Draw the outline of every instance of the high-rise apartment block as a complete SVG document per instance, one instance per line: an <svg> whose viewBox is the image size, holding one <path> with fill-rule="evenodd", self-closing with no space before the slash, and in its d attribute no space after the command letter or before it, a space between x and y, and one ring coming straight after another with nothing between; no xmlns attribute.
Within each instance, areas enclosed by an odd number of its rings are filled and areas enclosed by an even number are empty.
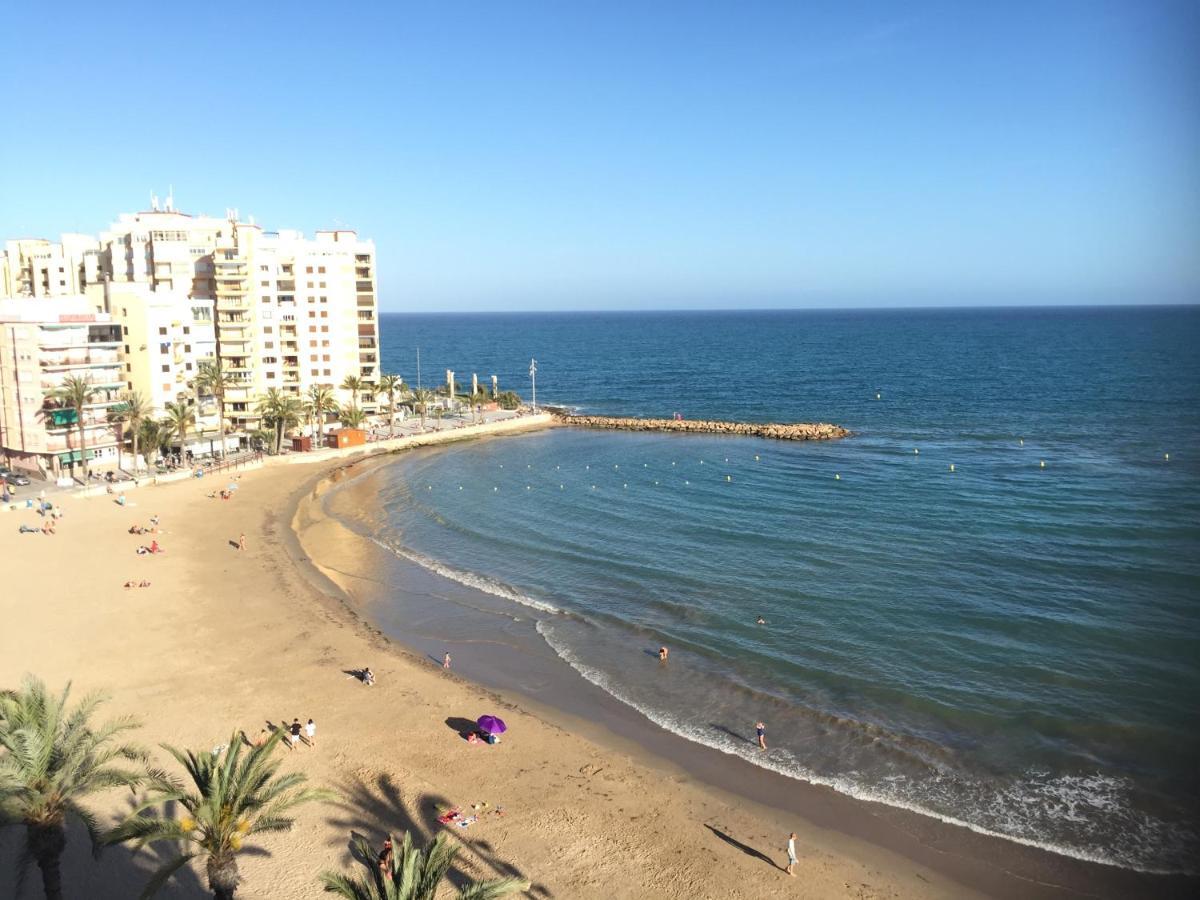
<svg viewBox="0 0 1200 900"><path fill-rule="evenodd" d="M180 402L195 406L199 432L218 436L214 398L198 395L195 380L202 363L218 364L235 386L225 392L226 431L245 432L261 426L256 402L272 388L300 395L313 385L330 385L340 403L350 402L350 392L341 386L352 375L364 385L355 403L368 414L378 412L379 344L374 244L347 230L318 231L312 240L295 231L270 232L231 213L224 218L183 214L168 205L122 216L97 238L65 234L61 243L38 240L8 240L0 257L0 296L41 305L63 297L119 326L118 363L123 388L141 393L160 414L167 403ZM0 446L10 448L14 431L33 427L23 420L17 425L0 419ZM40 389L51 378L44 370L36 379ZM36 310L20 314L38 319Z"/></svg>

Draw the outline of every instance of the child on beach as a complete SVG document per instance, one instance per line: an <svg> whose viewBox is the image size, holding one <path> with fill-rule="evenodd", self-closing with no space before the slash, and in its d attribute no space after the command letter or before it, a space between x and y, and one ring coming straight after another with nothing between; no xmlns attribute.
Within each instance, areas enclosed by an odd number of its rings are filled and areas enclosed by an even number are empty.
<svg viewBox="0 0 1200 900"><path fill-rule="evenodd" d="M310 717L305 726L305 731L308 743L310 747L315 747L315 740L316 728L314 720Z"/></svg>

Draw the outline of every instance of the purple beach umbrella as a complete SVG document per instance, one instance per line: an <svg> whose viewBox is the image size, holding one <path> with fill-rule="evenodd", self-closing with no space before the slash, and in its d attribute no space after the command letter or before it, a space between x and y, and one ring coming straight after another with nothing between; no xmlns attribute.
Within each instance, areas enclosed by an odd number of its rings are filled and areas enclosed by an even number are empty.
<svg viewBox="0 0 1200 900"><path fill-rule="evenodd" d="M483 715L477 720L477 724L482 731L489 734L499 734L506 731L506 725L500 718L490 715Z"/></svg>

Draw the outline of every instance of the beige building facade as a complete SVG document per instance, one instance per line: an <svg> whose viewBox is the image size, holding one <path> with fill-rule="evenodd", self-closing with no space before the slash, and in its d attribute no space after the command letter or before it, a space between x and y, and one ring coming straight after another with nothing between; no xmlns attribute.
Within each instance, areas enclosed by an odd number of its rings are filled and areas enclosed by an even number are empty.
<svg viewBox="0 0 1200 900"><path fill-rule="evenodd" d="M37 304L64 298L77 313L102 316L106 335L118 334L116 349L120 388L141 393L160 416L169 401L194 405L199 429L217 435L217 407L213 397L198 396L195 381L202 363L216 361L235 385L226 392L226 430L244 433L261 427L257 401L272 388L302 396L313 385L330 385L339 403L354 402L368 414L379 412L376 391L380 373L375 245L347 229L319 231L311 239L296 231L268 231L231 211L224 217L192 216L168 205L122 216L97 237L65 234L59 243L38 239L7 240L0 256L0 297ZM37 429L26 435L6 430L0 446L35 446ZM355 399L341 385L349 375L362 380L365 389Z"/></svg>
<svg viewBox="0 0 1200 900"><path fill-rule="evenodd" d="M67 470L81 471L80 460L85 456L91 469L102 470L117 467L117 430L109 420L109 410L120 404L125 382L122 372L120 327L106 313L96 312L89 298L80 295L33 299L0 299L0 456L8 466L50 479ZM75 410L58 401L54 395L67 376L77 376L89 384L92 393L84 410L82 441Z"/></svg>

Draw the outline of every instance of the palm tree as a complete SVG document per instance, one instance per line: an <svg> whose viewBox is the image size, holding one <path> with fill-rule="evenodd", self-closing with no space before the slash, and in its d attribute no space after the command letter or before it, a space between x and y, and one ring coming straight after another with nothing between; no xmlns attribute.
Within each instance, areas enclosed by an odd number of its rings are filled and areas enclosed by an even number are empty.
<svg viewBox="0 0 1200 900"><path fill-rule="evenodd" d="M166 426L162 423L151 418L145 418L135 433L135 455L136 453L137 441L141 443L148 469L158 460L159 453L167 437Z"/></svg>
<svg viewBox="0 0 1200 900"><path fill-rule="evenodd" d="M347 375L340 386L350 392L350 406L354 408L358 407L360 396L366 385L360 377L353 375Z"/></svg>
<svg viewBox="0 0 1200 900"><path fill-rule="evenodd" d="M275 454L280 453L284 431L300 424L302 413L301 400L294 394L271 387L259 401L257 410L266 424L275 430Z"/></svg>
<svg viewBox="0 0 1200 900"><path fill-rule="evenodd" d="M444 833L439 833L427 849L414 846L410 836L406 831L397 847L393 840L393 851L387 864L380 864L362 835L353 835L352 855L366 870L366 875L354 877L330 871L320 875L325 891L352 900L433 900L440 884L453 863L459 848L448 841ZM518 890L528 889L530 883L510 878L472 883L462 888L457 895L460 900L493 900Z"/></svg>
<svg viewBox="0 0 1200 900"><path fill-rule="evenodd" d="M150 792L129 817L105 836L105 843L133 842L138 849L148 843L168 842L182 846L178 856L169 860L154 873L141 896L147 898L159 890L177 870L197 856L205 857L208 882L216 900L232 900L241 880L236 857L248 837L262 833L290 830L295 821L287 814L303 803L333 798L330 792L304 786L307 779L301 772L278 776L279 762L272 758L284 733L279 728L265 744L247 749L239 733L233 733L223 754L214 754L211 750L185 751L166 745L162 747L186 769L191 783L187 784L165 773L155 772L146 778ZM182 819L143 815L145 810L177 802L185 810Z"/></svg>
<svg viewBox="0 0 1200 900"><path fill-rule="evenodd" d="M152 406L139 392L131 391L123 395L123 406L118 408L122 411L122 429L126 423L132 440L133 470L137 471L138 465L139 445L143 423L149 421L153 410Z"/></svg>
<svg viewBox="0 0 1200 900"><path fill-rule="evenodd" d="M379 391L388 397L389 421L389 438L394 437L395 432L394 425L394 419L396 408L396 395L403 391L404 385L402 377L396 374L383 374L379 381Z"/></svg>
<svg viewBox="0 0 1200 900"><path fill-rule="evenodd" d="M79 448L80 460L83 466L84 477L85 483L89 473L86 455L84 424L84 409L92 400L95 394L95 390L87 380L77 375L67 375L64 379L62 385L54 391L53 397L61 403L75 410L79 439Z"/></svg>
<svg viewBox="0 0 1200 900"><path fill-rule="evenodd" d="M421 427L424 428L425 422L427 404L433 400L434 396L433 392L428 389L422 388L417 388L412 392L413 402L414 406L419 408Z"/></svg>
<svg viewBox="0 0 1200 900"><path fill-rule="evenodd" d="M24 862L34 860L40 868L46 900L62 898L60 858L66 844L65 824L69 817L84 823L97 853L102 845L95 815L82 804L91 795L112 787L135 787L146 777L141 770L121 767L117 761L143 761L144 752L122 742L122 735L139 724L126 716L99 725L89 720L105 698L102 694L90 694L72 708L68 708L69 683L58 696L49 693L41 680L27 674L20 689L0 692L0 825L23 824L25 828Z"/></svg>
<svg viewBox="0 0 1200 900"><path fill-rule="evenodd" d="M191 428L195 426L196 422L195 408L182 401L177 402L168 402L165 406L166 415L164 421L168 434L179 437L180 447L180 459L184 461L186 454L186 441Z"/></svg>
<svg viewBox="0 0 1200 900"><path fill-rule="evenodd" d="M342 409L340 413L340 420L344 427L357 429L361 428L367 417L365 412L356 406L350 406Z"/></svg>
<svg viewBox="0 0 1200 900"><path fill-rule="evenodd" d="M220 437L220 454L222 461L225 457L225 401L226 391L237 387L238 383L232 376L221 369L219 358L215 362L205 361L199 363L197 375L194 382L198 392L206 392L216 400L218 408L218 429Z"/></svg>
<svg viewBox="0 0 1200 900"><path fill-rule="evenodd" d="M332 385L326 384L315 384L309 387L307 395L311 411L319 426L323 426L329 413L335 413L338 409Z"/></svg>

